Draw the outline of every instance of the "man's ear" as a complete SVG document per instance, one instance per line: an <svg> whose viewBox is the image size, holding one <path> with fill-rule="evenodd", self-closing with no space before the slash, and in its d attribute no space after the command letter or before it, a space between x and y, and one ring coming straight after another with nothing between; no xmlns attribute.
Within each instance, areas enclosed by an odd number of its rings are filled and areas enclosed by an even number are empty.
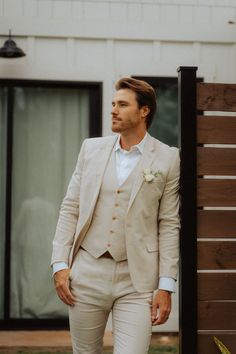
<svg viewBox="0 0 236 354"><path fill-rule="evenodd" d="M143 118L146 118L150 112L150 108L148 106L145 106L141 107L141 113Z"/></svg>

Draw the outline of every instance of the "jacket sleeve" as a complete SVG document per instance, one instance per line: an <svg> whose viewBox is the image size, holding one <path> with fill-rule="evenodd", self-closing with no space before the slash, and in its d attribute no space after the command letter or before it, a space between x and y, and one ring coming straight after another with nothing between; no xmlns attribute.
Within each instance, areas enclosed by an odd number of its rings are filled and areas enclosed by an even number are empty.
<svg viewBox="0 0 236 354"><path fill-rule="evenodd" d="M167 176L166 183L162 197L160 202L158 218L159 228L159 277L171 277L175 279L177 278L179 254L179 230L180 226L179 213L179 186L180 166L179 149L174 149L170 165L169 171Z"/></svg>
<svg viewBox="0 0 236 354"><path fill-rule="evenodd" d="M72 176L65 196L61 205L58 221L54 238L53 243L53 249L51 261L51 265L56 262L64 262L68 264L69 255L73 242L77 224L79 216L79 207L80 185L82 172L83 168L84 158L84 152L85 148L86 140L82 144L75 170Z"/></svg>

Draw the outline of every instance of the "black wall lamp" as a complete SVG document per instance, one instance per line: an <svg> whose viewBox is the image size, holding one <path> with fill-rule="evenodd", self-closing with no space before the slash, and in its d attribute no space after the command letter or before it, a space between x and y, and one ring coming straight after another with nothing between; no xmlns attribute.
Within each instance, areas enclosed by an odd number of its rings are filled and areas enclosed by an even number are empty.
<svg viewBox="0 0 236 354"><path fill-rule="evenodd" d="M17 47L15 42L11 39L11 30L9 30L9 36L8 40L5 41L3 46L0 49L0 57L5 58L10 58L8 59L22 57L26 55L23 51L22 49Z"/></svg>

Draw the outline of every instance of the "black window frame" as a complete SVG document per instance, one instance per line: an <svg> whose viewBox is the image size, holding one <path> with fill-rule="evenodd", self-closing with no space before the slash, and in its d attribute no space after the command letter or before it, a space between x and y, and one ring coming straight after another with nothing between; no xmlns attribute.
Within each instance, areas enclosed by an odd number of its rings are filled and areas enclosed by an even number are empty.
<svg viewBox="0 0 236 354"><path fill-rule="evenodd" d="M89 137L97 137L102 135L102 95L103 87L102 82L68 81L35 80L33 79L28 80L24 79L0 79L0 87L6 88L7 92L6 143L6 169L5 173L6 177L5 218L5 234L3 237L5 238L4 281L4 314L3 319L0 319L0 330L17 330L21 329L33 330L46 329L50 330L59 329L69 329L69 322L67 318L43 319L28 319L22 318L18 319L10 317L10 280L11 258L11 211L12 189L12 170L13 148L13 125L14 103L14 88L19 87L31 87L75 89L89 89Z"/></svg>

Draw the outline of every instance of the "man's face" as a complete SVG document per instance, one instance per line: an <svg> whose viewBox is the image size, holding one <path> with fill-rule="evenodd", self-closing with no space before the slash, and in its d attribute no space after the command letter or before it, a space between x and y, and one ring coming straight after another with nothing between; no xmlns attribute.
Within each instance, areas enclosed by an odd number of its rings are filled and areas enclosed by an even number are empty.
<svg viewBox="0 0 236 354"><path fill-rule="evenodd" d="M122 133L126 133L135 132L138 128L142 127L146 127L145 119L144 108L139 108L138 105L135 92L129 89L121 89L116 91L112 102L112 109L111 113L112 117L112 124L111 128L113 132Z"/></svg>

